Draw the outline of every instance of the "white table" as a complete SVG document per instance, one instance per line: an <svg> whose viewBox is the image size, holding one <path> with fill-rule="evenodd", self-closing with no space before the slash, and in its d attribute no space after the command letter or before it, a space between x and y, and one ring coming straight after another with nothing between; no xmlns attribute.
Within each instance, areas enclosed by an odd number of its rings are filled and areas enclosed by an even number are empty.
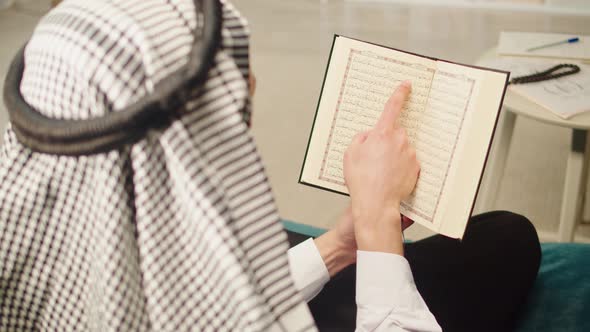
<svg viewBox="0 0 590 332"><path fill-rule="evenodd" d="M575 228L581 220L583 202L590 149L588 130L590 129L590 112L577 115L568 120L564 120L525 98L508 90L504 101L504 105L496 131L491 153L486 169L482 187L487 189L482 192L479 200L481 200L480 207L484 210L491 210L496 199L498 188L494 183L499 183L504 171L515 122L517 115L526 117L549 124L564 127L571 129L571 142L567 161L565 183L560 215L558 234L558 242L573 242ZM495 56L495 48L484 54L478 63Z"/></svg>

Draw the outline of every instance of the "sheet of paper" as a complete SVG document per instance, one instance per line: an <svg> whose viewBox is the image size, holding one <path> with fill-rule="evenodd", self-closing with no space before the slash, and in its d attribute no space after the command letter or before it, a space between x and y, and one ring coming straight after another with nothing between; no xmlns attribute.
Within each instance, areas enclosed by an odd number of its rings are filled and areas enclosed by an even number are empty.
<svg viewBox="0 0 590 332"><path fill-rule="evenodd" d="M587 65L578 63L581 69L579 73L557 79L525 84L510 85L509 89L513 92L517 93L527 98L562 118L567 119L577 114L590 111L590 65ZM511 71L511 77L522 76L545 70L561 62L553 60L549 61L537 60L528 60L517 58L500 58L485 63L484 65L500 69Z"/></svg>
<svg viewBox="0 0 590 332"><path fill-rule="evenodd" d="M499 42L497 53L500 55L510 55L532 57L544 57L568 59L590 59L590 36L579 35L544 33L518 32L501 32ZM581 41L574 43L569 43L528 52L527 49L538 46L569 39L577 36Z"/></svg>

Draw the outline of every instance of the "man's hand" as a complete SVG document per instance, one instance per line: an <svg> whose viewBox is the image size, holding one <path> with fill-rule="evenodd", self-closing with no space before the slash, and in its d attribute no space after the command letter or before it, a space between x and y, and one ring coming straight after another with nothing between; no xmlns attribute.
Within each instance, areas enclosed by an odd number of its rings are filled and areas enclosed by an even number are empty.
<svg viewBox="0 0 590 332"><path fill-rule="evenodd" d="M403 106L411 90L409 82L404 82L398 87L385 106L383 113L373 129L355 136L345 154L344 161L344 171L346 183L351 197L352 212L356 242L359 250L387 252L403 254L401 218L399 210L400 202L411 194L415 186L420 168L416 159L415 150L410 146L405 130L399 126L399 117Z"/></svg>
<svg viewBox="0 0 590 332"><path fill-rule="evenodd" d="M381 117L373 130L359 135L352 142L345 156L345 175L352 201L332 230L315 239L315 243L331 277L336 274L345 267L356 262L356 249L403 254L403 249L401 231L413 224L412 220L406 217L400 218L399 203L410 194L414 187L418 176L419 168L413 148L409 146L405 133L397 121L403 105L410 91L409 84L400 86L389 100Z"/></svg>
<svg viewBox="0 0 590 332"><path fill-rule="evenodd" d="M340 217L335 227L314 240L316 246L326 266L331 277L349 265L355 263L356 259L357 244L355 239L354 226L351 208L350 205Z"/></svg>
<svg viewBox="0 0 590 332"><path fill-rule="evenodd" d="M354 224L351 205L349 205L340 217L335 227L330 230L319 237L315 239L315 243L331 277L335 275L347 266L356 262L356 252L358 248L356 242ZM402 231L410 226L415 222L407 217L402 217Z"/></svg>

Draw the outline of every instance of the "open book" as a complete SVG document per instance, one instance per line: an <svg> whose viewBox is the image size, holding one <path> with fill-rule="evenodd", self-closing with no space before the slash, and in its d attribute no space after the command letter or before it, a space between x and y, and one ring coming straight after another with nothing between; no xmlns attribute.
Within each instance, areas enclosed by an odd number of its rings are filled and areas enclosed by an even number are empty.
<svg viewBox="0 0 590 332"><path fill-rule="evenodd" d="M344 194L348 193L343 174L343 155L355 133L372 129L378 119L387 100L398 85L405 80L412 81L412 91L401 115L401 125L406 128L411 143L416 151L421 170L416 187L410 198L401 203L401 213L429 229L454 238L461 238L472 210L507 85L509 73L458 64L396 50L336 35L334 41L299 181L305 184Z"/></svg>

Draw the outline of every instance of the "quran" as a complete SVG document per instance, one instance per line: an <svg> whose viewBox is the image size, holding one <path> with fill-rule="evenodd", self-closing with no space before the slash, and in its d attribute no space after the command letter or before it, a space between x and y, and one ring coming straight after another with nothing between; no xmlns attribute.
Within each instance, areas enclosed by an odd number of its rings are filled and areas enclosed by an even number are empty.
<svg viewBox="0 0 590 332"><path fill-rule="evenodd" d="M411 80L413 90L405 104L399 120L415 150L421 169L416 186L410 197L401 203L400 212L405 216L434 231L453 238L461 238L471 215L509 78L508 72L459 64L397 50L341 36L335 35L299 181L304 184L343 194L348 194L343 173L343 156L352 138L359 132L370 130L379 118L386 102L398 85L405 80Z"/></svg>

